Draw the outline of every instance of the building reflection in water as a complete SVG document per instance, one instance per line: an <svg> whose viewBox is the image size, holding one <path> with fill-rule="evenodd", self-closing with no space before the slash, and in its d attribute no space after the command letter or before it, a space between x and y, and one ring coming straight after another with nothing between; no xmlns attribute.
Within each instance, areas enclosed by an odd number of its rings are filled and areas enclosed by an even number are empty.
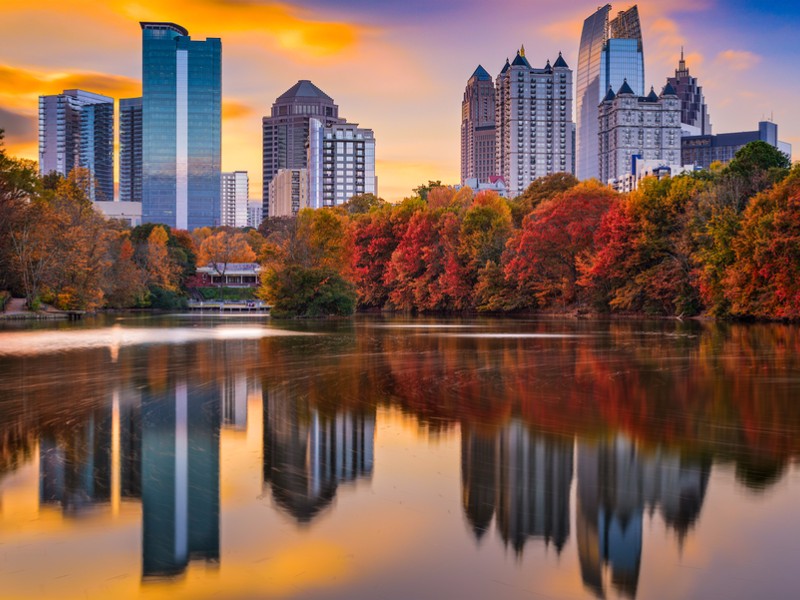
<svg viewBox="0 0 800 600"><path fill-rule="evenodd" d="M263 415L264 429L263 468L264 483L270 485L274 502L300 523L308 523L333 501L339 484L371 477L373 467L375 408L356 411L338 407L329 414L311 405L307 400L292 397L287 386L263 390Z"/></svg>
<svg viewBox="0 0 800 600"><path fill-rule="evenodd" d="M83 422L69 424L62 429L43 431L40 441L40 504L60 505L66 515L79 515L98 505L107 505L111 498L112 470L111 457L112 411L110 405L91 411Z"/></svg>
<svg viewBox="0 0 800 600"><path fill-rule="evenodd" d="M698 518L704 499L711 468L710 461L688 461L679 455L660 452L643 453L626 437L618 435L610 439L597 442L577 442L577 482L576 527L577 549L584 585L599 597L606 597L605 573L609 573L611 584L617 593L632 598L636 596L641 562L644 514L659 510L667 527L675 531L680 544ZM462 502L467 521L478 540L482 538L494 519L501 539L521 555L528 538L540 539L560 553L569 538L569 506L573 469L573 439L531 432L520 420L513 419L495 433L481 432L466 426L462 428Z"/></svg>
<svg viewBox="0 0 800 600"><path fill-rule="evenodd" d="M619 436L598 442L579 442L577 453L577 486L576 527L579 561L584 584L599 597L605 597L604 567L608 566L612 585L619 594L632 598L636 596L641 562L643 518L645 510L652 513L658 506L667 526L675 530L680 543L699 515L710 475L710 463L686 461L676 454L642 454L627 437Z"/></svg>
<svg viewBox="0 0 800 600"><path fill-rule="evenodd" d="M185 570L190 560L218 563L220 556L219 526L220 508L220 491L219 486L221 407L219 387L204 385L194 385L180 380L165 384L158 389L124 390L119 396L120 400L90 412L83 422L54 433L42 433L40 449L40 500L41 504L60 504L67 515L77 515L94 506L108 505L117 489L120 498L142 501L142 574L145 579L178 575ZM118 489L113 487L115 468L118 472Z"/></svg>
<svg viewBox="0 0 800 600"><path fill-rule="evenodd" d="M495 514L497 528L504 543L511 546L520 555L528 538L542 539L546 544L553 544L557 552L561 551L569 536L569 499L573 465L573 442L571 438L534 434L519 419L513 419L494 435L482 434L466 428L462 430L462 501L467 518L476 537L480 539L488 528Z"/></svg>
<svg viewBox="0 0 800 600"><path fill-rule="evenodd" d="M142 395L142 451L143 577L175 575L184 571L190 558L214 562L219 560L219 523L220 501L219 479L220 457L219 440L221 419L220 398L215 386L194 386L180 380L161 392L149 392Z"/></svg>

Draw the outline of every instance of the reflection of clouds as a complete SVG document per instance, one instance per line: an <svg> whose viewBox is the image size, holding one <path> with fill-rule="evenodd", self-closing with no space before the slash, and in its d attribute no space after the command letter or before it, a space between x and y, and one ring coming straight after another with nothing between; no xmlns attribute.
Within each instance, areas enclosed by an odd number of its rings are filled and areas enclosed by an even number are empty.
<svg viewBox="0 0 800 600"><path fill-rule="evenodd" d="M201 341L216 340L250 340L270 337L315 335L311 333L289 331L264 327L235 327L221 326L213 328L171 328L167 330L160 328L128 328L116 326L109 328L66 331L48 331L0 333L0 355L32 355L98 348L109 348L114 359L121 347L151 344L172 344L177 345Z"/></svg>

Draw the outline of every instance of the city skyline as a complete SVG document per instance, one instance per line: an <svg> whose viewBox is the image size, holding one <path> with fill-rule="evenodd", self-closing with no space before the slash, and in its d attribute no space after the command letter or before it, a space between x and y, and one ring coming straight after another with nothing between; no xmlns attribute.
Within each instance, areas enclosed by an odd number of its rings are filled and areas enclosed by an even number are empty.
<svg viewBox="0 0 800 600"><path fill-rule="evenodd" d="M78 88L119 98L140 96L141 53L138 20L178 21L198 38L221 37L226 48L223 60L223 170L249 170L254 191L261 187L260 121L276 97L299 79L311 79L347 109L347 119L369 125L381 141L376 158L381 196L393 201L410 194L411 188L430 177L452 184L459 182L459 104L465 81L480 63L494 78L505 61L509 39L526 47L528 56L537 64L560 50L569 65L576 65L582 22L597 6L589 2L554 7L511 1L481 19L481 44L460 42L462 29L479 15L479 3L412 4L418 17L405 17L398 7L364 5L353 0L335 3L306 2L277 5L250 3L235 4L206 0L190 10L180 1L167 11L155 2L112 2L101 11L90 11L88 3L76 2L65 8L45 1L35 9L14 0L3 7L9 35L0 44L0 70L6 83L0 94L0 126L6 130L6 145L12 154L36 159L36 97L65 89ZM711 1L695 4L679 1L665 6L652 2L638 2L644 36L646 87L661 87L674 70L683 44L692 74L701 80L717 133L746 129L770 116L781 126L781 137L797 147L800 143L800 122L793 116L792 101L800 92L800 84L785 75L800 52L788 43L800 18L792 14L789 3L773 3L755 10L738 1L723 6ZM519 15L512 24L502 17L509 10ZM745 77L751 85L739 85Z"/></svg>

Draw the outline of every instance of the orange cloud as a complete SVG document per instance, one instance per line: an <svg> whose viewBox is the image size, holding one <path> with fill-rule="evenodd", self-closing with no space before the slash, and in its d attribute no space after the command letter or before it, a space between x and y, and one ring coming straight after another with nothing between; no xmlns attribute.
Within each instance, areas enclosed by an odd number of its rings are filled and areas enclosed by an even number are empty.
<svg viewBox="0 0 800 600"><path fill-rule="evenodd" d="M168 3L158 0L141 0L133 4L119 1L113 3L113 9L123 15L135 20L174 21L186 26L192 34L193 29L199 32L211 31L216 36L239 32L256 32L264 34L282 49L316 57L325 57L339 54L355 45L363 32L359 27L351 23L315 20L308 10L276 2L237 2L230 0L173 0Z"/></svg>
<svg viewBox="0 0 800 600"><path fill-rule="evenodd" d="M222 116L223 120L229 120L241 118L249 116L255 113L254 108L238 101L229 99L223 99L222 104Z"/></svg>
<svg viewBox="0 0 800 600"><path fill-rule="evenodd" d="M728 49L718 54L716 58L717 62L721 63L724 67L738 71L747 70L753 67L761 61L761 56L749 51Z"/></svg>

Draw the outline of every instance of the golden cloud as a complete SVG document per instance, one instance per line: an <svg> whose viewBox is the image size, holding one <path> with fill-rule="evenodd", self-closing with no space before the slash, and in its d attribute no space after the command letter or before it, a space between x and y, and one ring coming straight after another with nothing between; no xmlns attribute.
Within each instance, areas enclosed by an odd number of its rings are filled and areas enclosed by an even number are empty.
<svg viewBox="0 0 800 600"><path fill-rule="evenodd" d="M752 52L744 50L737 50L729 49L722 52L717 55L717 61L721 63L727 68L738 71L747 70L753 67L760 62L761 58L760 56Z"/></svg>
<svg viewBox="0 0 800 600"><path fill-rule="evenodd" d="M229 120L236 119L252 115L255 111L252 107L238 101L229 99L223 99L222 104L222 116L223 120Z"/></svg>
<svg viewBox="0 0 800 600"><path fill-rule="evenodd" d="M114 10L129 18L144 21L174 21L186 26L189 31L214 32L214 37L234 33L263 33L282 49L317 57L333 56L347 50L356 44L363 32L357 25L335 21L324 21L315 19L310 11L282 3L223 0L173 0L168 3L158 0L141 0L133 4L121 1L113 2Z"/></svg>

